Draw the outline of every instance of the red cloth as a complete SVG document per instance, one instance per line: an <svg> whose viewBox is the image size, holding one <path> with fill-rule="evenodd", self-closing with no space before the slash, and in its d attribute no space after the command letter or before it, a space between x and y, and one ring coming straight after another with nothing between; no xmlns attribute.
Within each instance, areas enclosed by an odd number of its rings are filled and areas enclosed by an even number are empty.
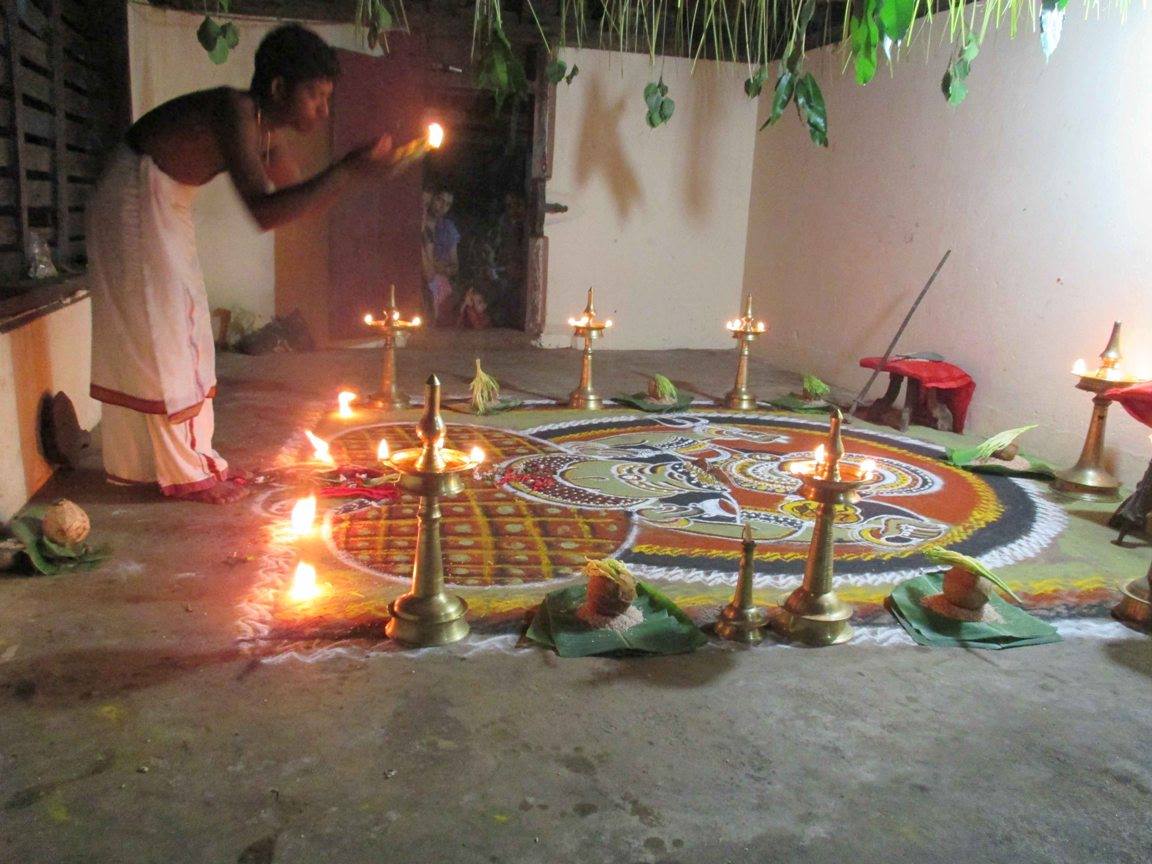
<svg viewBox="0 0 1152 864"><path fill-rule="evenodd" d="M1147 426L1152 427L1152 381L1141 384L1122 388L1114 388L1104 392L1104 398L1117 402L1122 405L1129 414L1140 422Z"/></svg>
<svg viewBox="0 0 1152 864"><path fill-rule="evenodd" d="M923 387L938 390L937 398L947 406L953 417L953 431L957 433L963 432L967 412L975 390L975 381L959 366L942 361L903 359L891 359L881 367L882 357L867 357L860 360L860 366L914 379Z"/></svg>

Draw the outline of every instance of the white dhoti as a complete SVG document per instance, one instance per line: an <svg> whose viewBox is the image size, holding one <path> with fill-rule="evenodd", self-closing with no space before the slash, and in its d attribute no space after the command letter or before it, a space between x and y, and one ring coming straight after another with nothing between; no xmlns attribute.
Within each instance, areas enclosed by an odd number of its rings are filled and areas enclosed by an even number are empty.
<svg viewBox="0 0 1152 864"><path fill-rule="evenodd" d="M111 480L158 483L165 494L176 495L207 488L227 477L227 465L212 448L215 357L207 298L195 243L192 204L197 188L179 183L161 171L151 160L123 144L112 158L87 206L88 280L92 298L92 397L104 403L103 428L104 466Z"/></svg>

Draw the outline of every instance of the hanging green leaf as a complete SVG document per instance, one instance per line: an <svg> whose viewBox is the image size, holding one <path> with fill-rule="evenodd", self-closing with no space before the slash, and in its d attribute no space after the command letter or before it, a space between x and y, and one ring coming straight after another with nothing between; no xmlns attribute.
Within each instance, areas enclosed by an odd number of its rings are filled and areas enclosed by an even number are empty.
<svg viewBox="0 0 1152 864"><path fill-rule="evenodd" d="M669 120L673 115L675 106L673 100L667 97L668 89L661 78L656 82L649 82L644 89L644 97L647 108L646 118L648 125L652 128L656 128Z"/></svg>
<svg viewBox="0 0 1152 864"><path fill-rule="evenodd" d="M236 25L232 22L225 22L220 29L220 36L230 50L238 46L240 39L239 31Z"/></svg>
<svg viewBox="0 0 1152 864"><path fill-rule="evenodd" d="M393 28L394 24L394 20L392 14L383 3L377 2L374 9L374 22L379 33L381 33Z"/></svg>
<svg viewBox="0 0 1152 864"><path fill-rule="evenodd" d="M876 18L876 5L879 0L861 0L859 7L861 11L860 15L853 14L850 19L850 42L855 61L856 80L861 85L869 83L875 75L878 63L879 28Z"/></svg>
<svg viewBox="0 0 1152 864"><path fill-rule="evenodd" d="M970 71L972 60L979 54L979 40L975 34L969 34L954 60L950 65L942 80L942 90L949 104L957 105L964 101L968 92L966 81Z"/></svg>
<svg viewBox="0 0 1152 864"><path fill-rule="evenodd" d="M552 84L557 84L564 79L567 71L567 64L562 59L553 59L545 68L545 77L548 82Z"/></svg>
<svg viewBox="0 0 1152 864"><path fill-rule="evenodd" d="M879 21L881 36L885 36L895 42L902 40L907 34L913 22L919 0L878 0L879 8L877 17Z"/></svg>
<svg viewBox="0 0 1152 864"><path fill-rule="evenodd" d="M762 129L777 122L780 118L793 97L796 84L796 77L793 73L783 68L776 84L770 116L761 127Z"/></svg>
<svg viewBox="0 0 1152 864"><path fill-rule="evenodd" d="M224 39L219 39L213 49L208 52L209 57L212 62L217 65L223 64L228 59L229 53L229 47L227 43Z"/></svg>
<svg viewBox="0 0 1152 864"><path fill-rule="evenodd" d="M794 97L802 119L806 122L811 140L820 146L828 147L826 108L822 93L813 75L808 73L796 82Z"/></svg>
<svg viewBox="0 0 1152 864"><path fill-rule="evenodd" d="M744 83L744 89L747 96L754 99L760 96L767 78L769 71L767 66L761 65Z"/></svg>
<svg viewBox="0 0 1152 864"><path fill-rule="evenodd" d="M210 17L206 16L197 31L197 39L205 51L211 52L216 48L221 36L221 27Z"/></svg>

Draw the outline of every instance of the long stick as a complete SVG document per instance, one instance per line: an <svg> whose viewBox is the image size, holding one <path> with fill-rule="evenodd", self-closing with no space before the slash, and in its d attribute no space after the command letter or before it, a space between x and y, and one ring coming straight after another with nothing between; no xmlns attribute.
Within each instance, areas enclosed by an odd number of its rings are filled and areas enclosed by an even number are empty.
<svg viewBox="0 0 1152 864"><path fill-rule="evenodd" d="M932 285L951 253L951 249L947 249L943 256L925 285L919 293L885 352L881 360L864 386L858 394L847 411L849 417L853 415L856 409L890 358L898 341L906 328L916 310Z"/></svg>

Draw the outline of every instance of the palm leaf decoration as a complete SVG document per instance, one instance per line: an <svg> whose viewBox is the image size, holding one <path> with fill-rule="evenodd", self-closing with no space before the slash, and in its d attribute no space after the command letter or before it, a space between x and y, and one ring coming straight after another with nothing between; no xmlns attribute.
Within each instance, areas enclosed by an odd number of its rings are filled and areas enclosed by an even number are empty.
<svg viewBox="0 0 1152 864"><path fill-rule="evenodd" d="M975 459L985 460L990 458L997 452L1010 445L1018 437L1027 431L1037 428L1038 423L1012 429L997 434L980 443L975 449Z"/></svg>
<svg viewBox="0 0 1152 864"><path fill-rule="evenodd" d="M490 375L484 372L481 367L480 358L475 358L475 376L470 384L472 407L477 415L482 415L499 402L500 385L498 381Z"/></svg>
<svg viewBox="0 0 1152 864"><path fill-rule="evenodd" d="M974 558L936 545L924 547L923 553L930 561L941 566L956 567L987 579L1018 602L1024 603L1022 599L998 576Z"/></svg>

